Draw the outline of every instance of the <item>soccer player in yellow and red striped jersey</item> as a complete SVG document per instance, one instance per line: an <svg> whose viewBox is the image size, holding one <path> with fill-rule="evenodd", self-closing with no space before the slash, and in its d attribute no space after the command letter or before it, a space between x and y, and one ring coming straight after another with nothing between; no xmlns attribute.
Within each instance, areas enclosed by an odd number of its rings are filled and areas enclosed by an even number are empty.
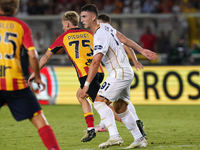
<svg viewBox="0 0 200 150"><path fill-rule="evenodd" d="M82 108L87 125L87 132L85 136L81 139L82 142L86 142L89 141L96 136L95 130L94 127L94 119L92 109L92 107L88 99L92 100L94 102L95 99L98 91L100 87L100 83L102 82L104 75L103 70L101 66L98 68L98 71L93 81L91 82L90 87L87 93L88 94L87 98L81 98L80 96L80 92L84 85L86 80L90 64L93 58L93 35L90 31L83 29L78 28L79 21L79 17L77 13L73 11L68 11L70 12L66 12L62 18L62 22L64 33L58 37L54 43L50 46L44 56L41 58L40 63L40 69L44 66L53 55L54 54L63 46L70 59L76 70L78 78L80 83L80 87L77 92L77 97L82 106ZM34 78L34 74L32 74L29 78L29 84L32 84L31 83Z"/></svg>
<svg viewBox="0 0 200 150"><path fill-rule="evenodd" d="M38 85L42 85L45 90L45 84L41 80L39 69L39 64L32 38L32 34L30 29L27 24L14 16L16 14L19 3L19 0L1 0L0 3L0 109L6 102L10 109L13 116L18 122L25 119L30 119L30 120L38 130L40 136L44 144L48 150L60 150L58 143L54 134L46 119L43 114L41 107L37 100L35 96L28 86L25 79L20 62L20 56L22 45L26 48L29 59L30 64L33 69L35 73L35 81Z"/></svg>

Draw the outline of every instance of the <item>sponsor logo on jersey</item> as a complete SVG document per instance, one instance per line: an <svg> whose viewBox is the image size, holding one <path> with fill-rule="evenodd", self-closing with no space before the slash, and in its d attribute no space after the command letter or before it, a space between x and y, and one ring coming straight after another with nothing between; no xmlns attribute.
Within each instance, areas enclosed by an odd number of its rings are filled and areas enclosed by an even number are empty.
<svg viewBox="0 0 200 150"><path fill-rule="evenodd" d="M100 45L95 45L94 50L100 50L104 47Z"/></svg>

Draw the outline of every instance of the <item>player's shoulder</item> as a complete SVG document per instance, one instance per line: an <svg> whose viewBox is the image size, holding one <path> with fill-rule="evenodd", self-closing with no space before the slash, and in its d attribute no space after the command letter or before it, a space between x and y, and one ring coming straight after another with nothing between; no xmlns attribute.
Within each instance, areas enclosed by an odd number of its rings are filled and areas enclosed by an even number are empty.
<svg viewBox="0 0 200 150"><path fill-rule="evenodd" d="M12 16L6 16L6 18L5 19L9 21L12 21L20 25L24 28L29 28L27 24L28 23L26 23L22 20L16 17Z"/></svg>
<svg viewBox="0 0 200 150"><path fill-rule="evenodd" d="M86 29L76 28L71 28L73 29L69 29L69 30L65 32L68 33L72 33L83 32L88 33L93 35L94 34L90 31Z"/></svg>
<svg viewBox="0 0 200 150"><path fill-rule="evenodd" d="M82 36L88 37L92 38L93 37L93 33L90 31L85 29L77 28L73 28L71 29L70 29L64 32L60 37L71 36L76 36L78 34Z"/></svg>
<svg viewBox="0 0 200 150"><path fill-rule="evenodd" d="M107 27L114 28L108 23L100 23L100 26L103 27Z"/></svg>
<svg viewBox="0 0 200 150"><path fill-rule="evenodd" d="M115 33L116 31L117 30L113 28L110 24L106 23L100 23L100 32L103 32L105 33L103 34L108 33ZM104 30L105 31L103 31L103 30Z"/></svg>
<svg viewBox="0 0 200 150"><path fill-rule="evenodd" d="M106 33L104 24L100 23L97 28L95 34L96 37L101 36L103 36L104 34L104 36L108 33Z"/></svg>

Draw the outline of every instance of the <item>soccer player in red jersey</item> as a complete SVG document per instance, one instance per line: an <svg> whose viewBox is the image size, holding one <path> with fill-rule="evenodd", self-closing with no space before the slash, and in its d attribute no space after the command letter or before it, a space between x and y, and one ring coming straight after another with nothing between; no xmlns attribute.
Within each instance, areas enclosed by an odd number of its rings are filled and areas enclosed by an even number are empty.
<svg viewBox="0 0 200 150"><path fill-rule="evenodd" d="M19 0L1 0L0 3L0 108L6 103L10 109L13 116L18 122L25 119L29 119L38 130L40 136L44 144L48 150L60 150L57 140L42 111L41 107L32 91L28 86L23 75L22 68L20 64L20 56L22 45L26 48L29 59L30 64L33 69L35 73L35 82L39 85L43 86L43 91L46 87L45 84L41 80L39 72L39 64L32 38L32 34L30 29L27 24L19 19L13 16L16 15L17 9L19 5Z"/></svg>
<svg viewBox="0 0 200 150"><path fill-rule="evenodd" d="M63 46L70 59L77 73L77 76L80 83L80 87L77 92L77 98L82 106L82 108L87 125L87 132L83 138L80 141L85 142L89 141L96 136L95 130L94 127L94 119L92 109L92 107L88 99L92 100L94 102L97 93L100 87L100 83L101 83L104 77L103 68L102 70L101 64L96 75L93 81L91 82L90 87L88 91L88 95L85 99L80 97L80 92L84 85L88 72L90 64L93 58L93 35L90 31L83 29L78 28L79 21L79 17L77 13L74 11L68 11L63 15L62 20L63 29L65 32L57 38L55 42L49 47L44 56L40 59L40 64L39 62L40 69L44 66L53 55L54 54ZM31 83L35 76L33 73L29 78L29 85L31 85Z"/></svg>

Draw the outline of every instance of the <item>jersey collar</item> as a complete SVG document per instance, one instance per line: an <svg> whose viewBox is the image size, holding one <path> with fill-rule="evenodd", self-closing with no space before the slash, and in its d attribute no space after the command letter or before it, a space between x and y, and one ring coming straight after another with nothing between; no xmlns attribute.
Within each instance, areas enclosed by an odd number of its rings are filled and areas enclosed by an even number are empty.
<svg viewBox="0 0 200 150"><path fill-rule="evenodd" d="M100 27L100 24L99 23L95 32L95 34Z"/></svg>

